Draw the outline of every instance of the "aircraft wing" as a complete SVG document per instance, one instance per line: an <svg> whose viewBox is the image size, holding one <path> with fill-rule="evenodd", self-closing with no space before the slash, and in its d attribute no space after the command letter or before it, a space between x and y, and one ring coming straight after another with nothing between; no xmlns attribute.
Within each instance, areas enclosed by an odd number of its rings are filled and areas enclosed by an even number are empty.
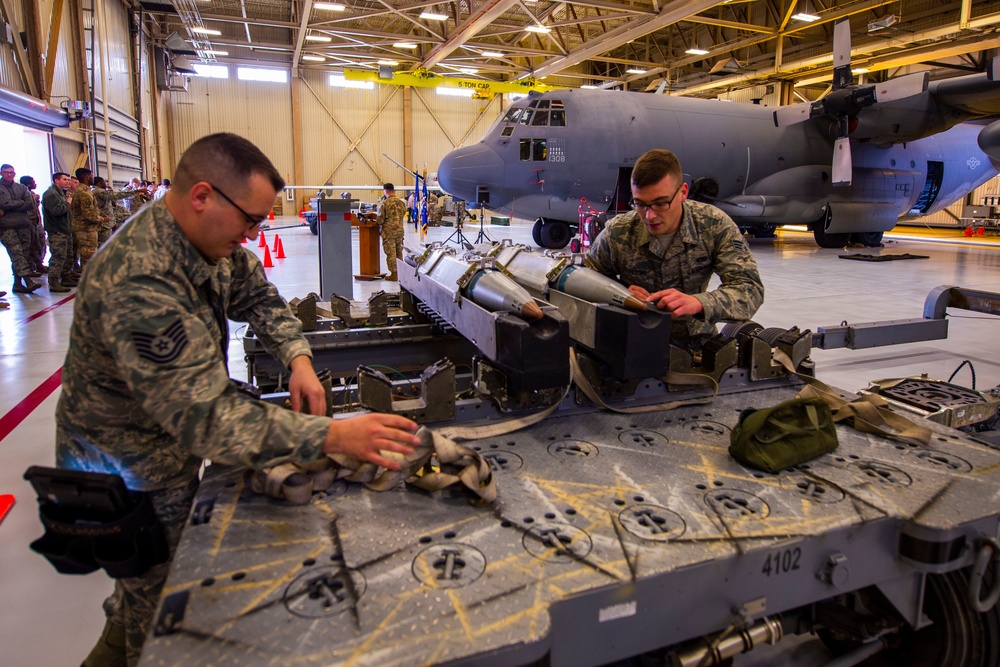
<svg viewBox="0 0 1000 667"><path fill-rule="evenodd" d="M985 73L935 81L929 84L928 91L938 104L956 110L973 118L1000 116L1000 57L995 57L990 62Z"/></svg>

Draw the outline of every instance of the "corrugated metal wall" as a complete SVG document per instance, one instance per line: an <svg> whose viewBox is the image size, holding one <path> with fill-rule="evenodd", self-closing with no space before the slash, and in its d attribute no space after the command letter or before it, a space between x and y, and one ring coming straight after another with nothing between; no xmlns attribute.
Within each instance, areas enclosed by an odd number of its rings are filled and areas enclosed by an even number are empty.
<svg viewBox="0 0 1000 667"><path fill-rule="evenodd" d="M95 55L99 62L95 64L94 94L115 108L133 114L133 105L132 84L129 65L129 37L127 12L119 0L95 0L94 7L98 20L105 19L103 30L98 29L98 38L105 34L107 39L103 60L100 48L96 47Z"/></svg>
<svg viewBox="0 0 1000 667"><path fill-rule="evenodd" d="M292 134L290 91L288 84L240 81L236 77L235 68L230 67L230 79L216 79L201 77L191 77L187 92L165 92L161 95L169 106L170 149L171 163L161 170L161 177L170 177L169 170L186 148L198 138L217 132L233 132L249 139L267 155L282 174L290 176L293 172Z"/></svg>

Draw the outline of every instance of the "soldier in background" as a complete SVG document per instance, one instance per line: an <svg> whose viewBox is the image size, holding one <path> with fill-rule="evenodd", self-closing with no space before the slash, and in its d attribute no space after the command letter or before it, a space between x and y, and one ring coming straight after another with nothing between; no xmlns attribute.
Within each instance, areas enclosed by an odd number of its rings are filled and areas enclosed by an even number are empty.
<svg viewBox="0 0 1000 667"><path fill-rule="evenodd" d="M717 321L748 321L763 303L764 289L755 260L735 223L722 211L708 204L687 200L688 189L678 160L670 151L655 149L637 159L631 175L632 211L613 218L590 247L586 259L588 265L603 274L618 280L638 297L672 314L671 338L680 345L695 348L715 334ZM713 273L720 277L722 285L710 292L706 291Z"/></svg>
<svg viewBox="0 0 1000 667"><path fill-rule="evenodd" d="M94 177L93 182L94 187L92 192L97 206L105 220L101 225L98 235L98 246L103 246L115 229L117 217L114 209L116 200L130 198L133 193L127 190L115 191L108 189L106 181L103 177Z"/></svg>
<svg viewBox="0 0 1000 667"><path fill-rule="evenodd" d="M80 272L82 273L91 258L97 250L100 230L103 223L111 221L101 214L91 190L93 182L93 175L91 170L79 167L76 171L76 177L79 183L72 196L71 209L74 241L80 260Z"/></svg>
<svg viewBox="0 0 1000 667"><path fill-rule="evenodd" d="M48 244L51 252L48 279L50 292L66 292L79 284L70 273L73 260L73 249L71 215L71 195L66 195L71 183L70 175L62 172L57 172L52 175L52 184L42 195L42 211L45 231L48 235Z"/></svg>
<svg viewBox="0 0 1000 667"><path fill-rule="evenodd" d="M0 241L5 246L11 261L14 278L13 293L29 293L41 287L41 283L34 282L32 278L40 275L32 270L28 257L32 238L31 222L29 212L38 208L33 195L25 186L14 180L16 173L14 167L9 164L2 164L0 170Z"/></svg>
<svg viewBox="0 0 1000 667"><path fill-rule="evenodd" d="M196 492L202 460L260 469L288 462L308 464L327 454L340 453L395 470L400 468L380 451L410 454L419 440L411 433L418 425L398 415L372 413L336 421L325 417L326 394L312 366L311 351L298 320L265 275L259 259L240 242L255 237L285 183L270 161L251 142L232 134L215 134L197 140L183 153L176 169L174 186L164 198L143 208L93 259L78 292L56 417L56 462L62 468L121 474L129 489L148 492L173 554ZM104 603L109 623L84 665L120 664L122 644L130 666L137 664L170 565L169 560L137 577L116 580L115 594ZM289 369L290 411L240 393L228 376L228 319L248 323L267 349ZM300 413L305 400L311 414Z"/></svg>
<svg viewBox="0 0 1000 667"><path fill-rule="evenodd" d="M407 212L406 205L402 200L396 197L394 185L386 182L383 187L385 197L381 205L377 220L380 226L383 248L389 273L387 280L392 281L398 280L397 273L397 259L403 259L403 250L404 220Z"/></svg>
<svg viewBox="0 0 1000 667"><path fill-rule="evenodd" d="M44 264L44 259L46 252L46 240L39 209L40 197L36 192L37 184L33 177L27 175L19 177L19 182L29 190L35 201L35 208L27 213L32 223L32 236L28 254L29 265L34 273L43 274L48 273L48 268Z"/></svg>
<svg viewBox="0 0 1000 667"><path fill-rule="evenodd" d="M442 213L442 208L439 202L439 196L432 192L428 196L428 226L439 227L441 226Z"/></svg>

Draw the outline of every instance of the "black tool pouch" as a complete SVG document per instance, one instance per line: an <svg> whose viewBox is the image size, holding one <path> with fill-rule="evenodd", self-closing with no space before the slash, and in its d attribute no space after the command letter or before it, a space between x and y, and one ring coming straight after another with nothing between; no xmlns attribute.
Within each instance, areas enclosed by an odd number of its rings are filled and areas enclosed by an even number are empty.
<svg viewBox="0 0 1000 667"><path fill-rule="evenodd" d="M838 439L830 408L821 398L798 398L759 410L750 409L742 411L737 426L732 430L730 454L743 464L772 473L799 464L835 450L838 445Z"/></svg>
<svg viewBox="0 0 1000 667"><path fill-rule="evenodd" d="M25 474L38 493L40 518L46 533L29 545L32 550L44 556L61 574L87 574L100 568L113 578L139 577L154 565L165 562L170 554L163 528L156 516L148 492L128 492L119 476L100 473L91 473L34 466Z"/></svg>

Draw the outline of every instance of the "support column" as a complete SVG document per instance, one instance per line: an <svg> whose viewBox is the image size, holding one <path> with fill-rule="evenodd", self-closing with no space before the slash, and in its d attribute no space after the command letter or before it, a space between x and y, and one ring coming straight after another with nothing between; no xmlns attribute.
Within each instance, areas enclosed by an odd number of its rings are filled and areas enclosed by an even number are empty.
<svg viewBox="0 0 1000 667"><path fill-rule="evenodd" d="M300 78L298 69L293 69L293 75L291 79L291 105L292 127L293 173L293 185L304 185L304 162L303 151L304 147L302 134L301 91L302 82ZM306 192L301 190L294 190L294 211L301 211L304 206Z"/></svg>
<svg viewBox="0 0 1000 667"><path fill-rule="evenodd" d="M403 158L402 162L408 170L413 168L413 137L412 114L412 88L408 86L403 88ZM404 183L408 186L414 186L415 183L409 173L404 173Z"/></svg>

